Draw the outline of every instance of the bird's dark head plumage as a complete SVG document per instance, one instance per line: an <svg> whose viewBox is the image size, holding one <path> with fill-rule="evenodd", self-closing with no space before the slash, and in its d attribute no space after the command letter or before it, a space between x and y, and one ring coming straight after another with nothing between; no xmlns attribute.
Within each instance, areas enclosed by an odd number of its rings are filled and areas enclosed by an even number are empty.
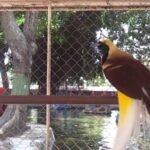
<svg viewBox="0 0 150 150"><path fill-rule="evenodd" d="M110 44L112 44L112 42L110 40L106 39L104 40L100 40L96 42L94 46L96 58L100 60L99 61L103 64L107 58L109 51L110 47L109 49Z"/></svg>
<svg viewBox="0 0 150 150"><path fill-rule="evenodd" d="M109 47L110 46L106 45L108 44L103 41L99 41L97 45L101 55L104 56L104 55L108 55Z"/></svg>

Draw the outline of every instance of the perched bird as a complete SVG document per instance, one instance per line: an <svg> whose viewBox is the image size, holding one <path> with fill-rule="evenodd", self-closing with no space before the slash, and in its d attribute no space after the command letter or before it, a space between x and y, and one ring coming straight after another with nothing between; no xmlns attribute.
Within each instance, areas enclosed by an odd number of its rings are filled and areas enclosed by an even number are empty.
<svg viewBox="0 0 150 150"><path fill-rule="evenodd" d="M124 150L126 145L134 130L139 127L140 117L141 113L150 126L150 71L142 64L137 60L127 53L119 49L111 40L107 39L104 40L100 41L97 44L97 49L100 53L101 56L102 54L101 62L102 68L104 73L106 77L110 82L119 92L119 99L121 99L128 100L121 104L123 109L124 108L127 101L131 101L131 102L128 106L128 110L123 112L125 112L124 117L124 122L119 124L118 130L116 138L114 145L114 150ZM122 122L121 119L119 119L119 122Z"/></svg>

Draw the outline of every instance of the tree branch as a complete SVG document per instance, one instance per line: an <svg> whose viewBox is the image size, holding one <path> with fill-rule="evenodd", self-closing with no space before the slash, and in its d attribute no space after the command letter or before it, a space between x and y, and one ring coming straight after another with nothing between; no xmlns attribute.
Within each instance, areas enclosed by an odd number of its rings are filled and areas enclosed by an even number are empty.
<svg viewBox="0 0 150 150"><path fill-rule="evenodd" d="M10 50L21 51L19 50L23 51L28 48L26 46L27 42L26 39L24 35L19 27L16 23L15 16L14 18L14 13L12 12L2 12L2 16L1 17L2 21L0 22L2 22L2 26L5 36L10 48L12 49ZM18 46L19 44L19 48Z"/></svg>
<svg viewBox="0 0 150 150"><path fill-rule="evenodd" d="M28 42L32 48L32 55L35 54L36 50L37 50L37 46L35 42L36 32L38 20L38 12L34 11L32 12L28 12L26 13L25 22L23 29L23 32Z"/></svg>

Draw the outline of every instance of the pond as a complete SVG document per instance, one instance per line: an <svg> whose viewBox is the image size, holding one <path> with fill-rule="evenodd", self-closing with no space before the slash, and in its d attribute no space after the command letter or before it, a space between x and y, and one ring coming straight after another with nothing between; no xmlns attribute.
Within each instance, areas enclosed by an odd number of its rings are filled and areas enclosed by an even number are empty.
<svg viewBox="0 0 150 150"><path fill-rule="evenodd" d="M86 112L84 108L80 108L74 107L75 108L59 109L53 108L51 111L51 126L53 130L55 137L55 142L52 150L111 150L117 127L116 122L116 117L119 111L115 110L111 111L111 114L107 115L87 113ZM150 137L150 129L145 126L142 125L140 129L137 133L137 136L130 139L128 144L127 147L128 150L149 150L150 148ZM45 118L45 105L41 110L41 107L36 108L34 107L29 109L29 121L30 123L39 124L45 124L46 119Z"/></svg>
<svg viewBox="0 0 150 150"><path fill-rule="evenodd" d="M112 111L111 115L104 115L88 114L84 112L84 109L67 109L63 110L55 110L52 112L52 116L51 125L53 129L55 135L56 141L53 150L59 150L57 149L64 150L111 150L112 146L112 144L115 134L117 126L116 125L116 119L117 111Z"/></svg>
<svg viewBox="0 0 150 150"><path fill-rule="evenodd" d="M51 110L51 126L53 130L55 137L55 144L53 148L53 150L111 150L112 148L112 144L116 131L117 126L116 123L116 118L118 111L116 110L110 111L112 112L108 115L86 113L84 108L80 107L79 108L75 107L75 108L56 109L56 107ZM41 109L40 107L36 108L30 108L29 113L30 118L30 122L35 123L45 124L45 107Z"/></svg>

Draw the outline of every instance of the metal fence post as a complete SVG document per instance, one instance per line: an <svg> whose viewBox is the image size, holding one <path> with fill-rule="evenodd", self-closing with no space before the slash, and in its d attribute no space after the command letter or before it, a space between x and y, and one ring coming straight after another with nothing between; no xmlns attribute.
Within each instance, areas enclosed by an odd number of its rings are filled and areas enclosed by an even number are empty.
<svg viewBox="0 0 150 150"><path fill-rule="evenodd" d="M48 31L47 36L47 95L51 95L51 1L50 4L48 6L48 24L47 33ZM46 107L46 126L47 130L46 139L46 150L50 149L49 148L50 132L50 105L47 104Z"/></svg>

